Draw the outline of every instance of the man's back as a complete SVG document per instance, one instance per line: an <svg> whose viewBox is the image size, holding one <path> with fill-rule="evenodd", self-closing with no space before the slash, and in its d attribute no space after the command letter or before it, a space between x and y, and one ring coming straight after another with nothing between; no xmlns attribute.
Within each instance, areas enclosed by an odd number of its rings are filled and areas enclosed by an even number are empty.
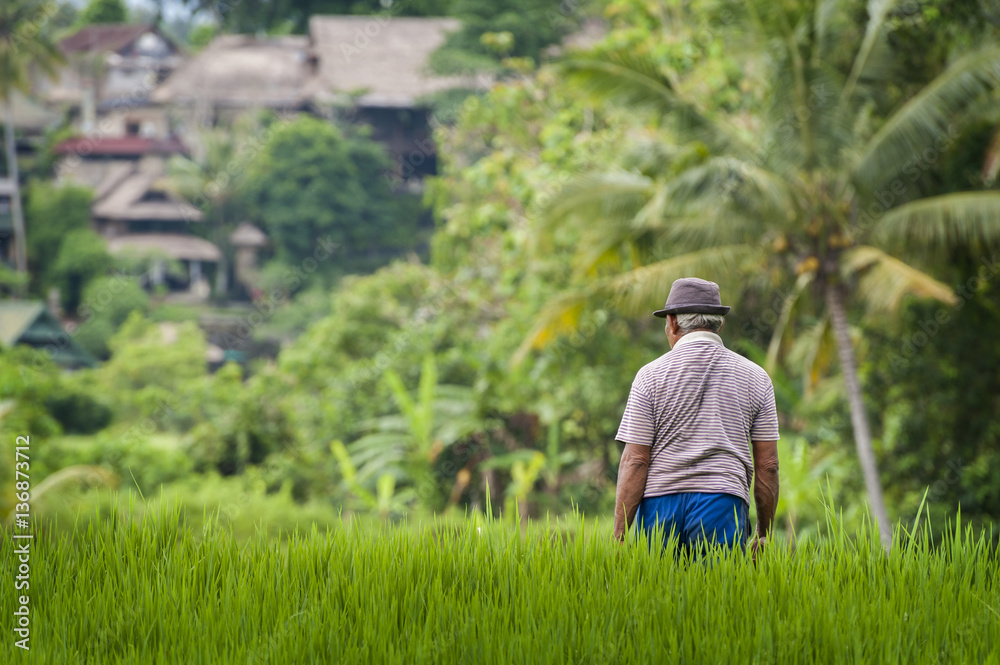
<svg viewBox="0 0 1000 665"><path fill-rule="evenodd" d="M636 376L617 440L651 446L649 472L643 496L651 497L684 492L717 492L735 495L750 503L749 491L754 469L749 444L750 440L770 441L778 438L772 383L765 371L753 362L725 348L718 336L711 332L687 334L671 351L643 367Z"/></svg>

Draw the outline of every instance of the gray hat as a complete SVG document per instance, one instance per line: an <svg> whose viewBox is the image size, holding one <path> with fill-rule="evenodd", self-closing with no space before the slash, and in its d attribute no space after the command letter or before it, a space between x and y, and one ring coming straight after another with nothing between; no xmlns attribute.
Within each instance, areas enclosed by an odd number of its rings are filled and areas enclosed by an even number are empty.
<svg viewBox="0 0 1000 665"><path fill-rule="evenodd" d="M653 312L654 316L665 318L668 314L691 313L718 314L723 315L729 313L730 307L721 304L719 288L716 283L698 278L690 277L675 280L672 285L667 299L663 309Z"/></svg>

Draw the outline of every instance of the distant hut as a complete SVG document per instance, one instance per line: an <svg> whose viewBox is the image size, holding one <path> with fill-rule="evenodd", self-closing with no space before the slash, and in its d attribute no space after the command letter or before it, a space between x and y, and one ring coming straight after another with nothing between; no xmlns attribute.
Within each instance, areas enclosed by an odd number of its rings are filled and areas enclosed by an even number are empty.
<svg viewBox="0 0 1000 665"><path fill-rule="evenodd" d="M219 262L221 254L217 246L191 232L191 224L200 225L203 221L203 213L170 190L166 182L164 163L169 156L188 152L177 138L163 140L139 137L70 138L56 146L56 153L66 156L60 166L61 177L95 188L91 214L94 227L105 239L112 254L148 256L150 269L148 284L166 284L172 291L187 291L187 296L202 301L210 294L209 276ZM167 261L178 261L186 274L167 275Z"/></svg>
<svg viewBox="0 0 1000 665"><path fill-rule="evenodd" d="M78 344L71 335L64 331L59 321L41 301L0 300L0 347L9 348L20 345L47 351L56 364L68 369L97 366L97 360Z"/></svg>
<svg viewBox="0 0 1000 665"><path fill-rule="evenodd" d="M216 38L202 51L179 68L150 95L153 101L173 108L185 139L191 142L199 129L227 123L248 109L269 109L279 112L294 112L309 109L307 84L311 71L306 61L308 40L300 36L262 37L243 35L223 35Z"/></svg>
<svg viewBox="0 0 1000 665"><path fill-rule="evenodd" d="M430 96L455 88L473 89L480 87L472 77L442 76L429 72L429 56L443 44L448 33L460 29L461 22L455 18L363 16L329 16L315 15L309 21L309 62L314 66L315 76L310 83L310 96L318 106L337 104L355 109L355 120L373 126L373 138L386 144L396 161L397 173L403 180L436 173L436 151L429 126Z"/></svg>
<svg viewBox="0 0 1000 665"><path fill-rule="evenodd" d="M235 249L235 281L240 284L250 293L255 285L257 274L257 266L259 250L268 244L268 238L260 229L246 221L239 224L229 237L230 243Z"/></svg>
<svg viewBox="0 0 1000 665"><path fill-rule="evenodd" d="M51 107L69 108L75 126L86 135L164 137L169 133L164 111L149 103L148 94L181 62L183 55L177 44L155 26L140 24L97 24L83 27L60 40L59 49L66 58L66 65L59 70L57 78L51 81L41 77L35 81L35 88Z"/></svg>

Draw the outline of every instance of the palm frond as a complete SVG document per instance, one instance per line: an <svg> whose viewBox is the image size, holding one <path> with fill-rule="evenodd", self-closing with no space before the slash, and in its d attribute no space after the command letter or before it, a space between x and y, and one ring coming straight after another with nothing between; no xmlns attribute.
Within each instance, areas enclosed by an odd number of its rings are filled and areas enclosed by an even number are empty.
<svg viewBox="0 0 1000 665"><path fill-rule="evenodd" d="M969 246L983 248L1000 246L1000 192L994 191L954 193L918 200L891 210L875 223L871 231L872 239L884 244L900 245L904 248L930 247Z"/></svg>
<svg viewBox="0 0 1000 665"><path fill-rule="evenodd" d="M744 155L752 155L755 151L752 146L742 139L737 131L720 120L712 118L694 103L683 98L678 91L675 84L660 66L650 58L630 50L620 50L599 58L574 58L562 63L561 68L573 82L599 98L629 107L650 109L672 119L682 134L700 139L714 149Z"/></svg>
<svg viewBox="0 0 1000 665"><path fill-rule="evenodd" d="M616 309L632 316L644 311L648 313L665 297L673 280L694 274L706 276L714 281L721 281L728 276L736 277L752 262L759 262L762 257L762 248L752 245L740 244L705 249L666 259L637 268L622 274L595 280L591 284L560 295L544 307L535 326L516 351L511 362L516 367L532 349L542 349L561 335L575 330L584 306L595 301L603 303L602 307Z"/></svg>
<svg viewBox="0 0 1000 665"><path fill-rule="evenodd" d="M598 264L612 265L622 245L631 242L641 243L644 238L654 239L665 246L680 246L694 248L755 241L774 222L794 219L795 203L787 182L767 170L750 163L730 157L717 157L693 166L664 182L652 183L646 203L630 220L598 218L601 223L589 225L575 264L577 275L593 274Z"/></svg>
<svg viewBox="0 0 1000 665"><path fill-rule="evenodd" d="M860 272L861 276L858 283L858 295L872 312L896 312L905 296L910 295L934 298L947 304L954 304L958 300L951 288L927 274L872 246L858 246L846 253L842 264L845 270L851 273Z"/></svg>
<svg viewBox="0 0 1000 665"><path fill-rule="evenodd" d="M772 220L776 217L783 220L792 218L795 208L793 195L786 181L770 171L751 162L727 156L709 159L705 163L691 168L674 178L671 184L669 195L672 212L683 212L693 208L738 211L754 217Z"/></svg>
<svg viewBox="0 0 1000 665"><path fill-rule="evenodd" d="M840 0L819 0L815 3L813 20L818 50L815 60L827 60L827 56L832 48L840 42L834 38L839 32L838 28L846 19L845 4Z"/></svg>
<svg viewBox="0 0 1000 665"><path fill-rule="evenodd" d="M787 355L787 363L791 372L802 377L803 385L803 396L807 398L811 396L815 388L833 364L833 359L835 355L835 346L830 333L829 316L824 316L796 337Z"/></svg>
<svg viewBox="0 0 1000 665"><path fill-rule="evenodd" d="M814 273L808 272L799 276L792 291L782 304L782 308L775 325L768 348L764 366L769 373L774 371L777 364L778 354L780 350L782 341L793 311L802 293L813 280Z"/></svg>
<svg viewBox="0 0 1000 665"><path fill-rule="evenodd" d="M585 305L593 296L592 289L584 288L562 293L545 305L540 314L536 325L514 353L510 364L515 367L520 364L531 350L545 348L561 336L573 332L577 327Z"/></svg>
<svg viewBox="0 0 1000 665"><path fill-rule="evenodd" d="M842 90L839 105L844 108L856 91L859 80L863 78L884 78L880 75L886 72L885 61L889 54L886 38L885 24L891 10L898 0L869 0L867 9L869 17L864 36L854 61L847 81Z"/></svg>
<svg viewBox="0 0 1000 665"><path fill-rule="evenodd" d="M558 192L537 208L536 215L543 228L550 228L575 216L585 215L591 219L597 217L600 210L601 217L612 217L623 220L631 219L648 200L653 190L654 182L651 178L640 174L622 171L610 171L585 174L572 179Z"/></svg>
<svg viewBox="0 0 1000 665"><path fill-rule="evenodd" d="M957 130L955 124L962 114L978 97L1000 86L1000 47L990 46L973 52L958 60L893 114L867 144L854 170L854 179L860 189L867 191L877 190L879 186L896 178L905 169L910 168L927 148L939 151L953 141Z"/></svg>

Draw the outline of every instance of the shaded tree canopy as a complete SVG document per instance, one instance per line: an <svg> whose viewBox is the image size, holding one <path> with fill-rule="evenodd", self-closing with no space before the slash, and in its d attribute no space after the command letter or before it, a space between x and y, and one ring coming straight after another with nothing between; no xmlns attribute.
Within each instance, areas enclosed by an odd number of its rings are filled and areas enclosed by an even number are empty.
<svg viewBox="0 0 1000 665"><path fill-rule="evenodd" d="M90 0L79 16L81 26L82 25L105 24L110 23L120 23L127 22L128 18L128 12L123 0Z"/></svg>
<svg viewBox="0 0 1000 665"><path fill-rule="evenodd" d="M393 197L386 174L391 164L382 146L364 137L348 136L343 130L325 121L303 116L288 122L279 122L270 129L271 135L265 147L252 161L238 195L246 210L252 211L271 238L277 259L287 267L301 266L306 272L330 276L371 269L385 262L398 248L410 246L413 240L416 221L415 216L400 214L405 200ZM290 274L284 286L297 291L304 283L306 276Z"/></svg>

